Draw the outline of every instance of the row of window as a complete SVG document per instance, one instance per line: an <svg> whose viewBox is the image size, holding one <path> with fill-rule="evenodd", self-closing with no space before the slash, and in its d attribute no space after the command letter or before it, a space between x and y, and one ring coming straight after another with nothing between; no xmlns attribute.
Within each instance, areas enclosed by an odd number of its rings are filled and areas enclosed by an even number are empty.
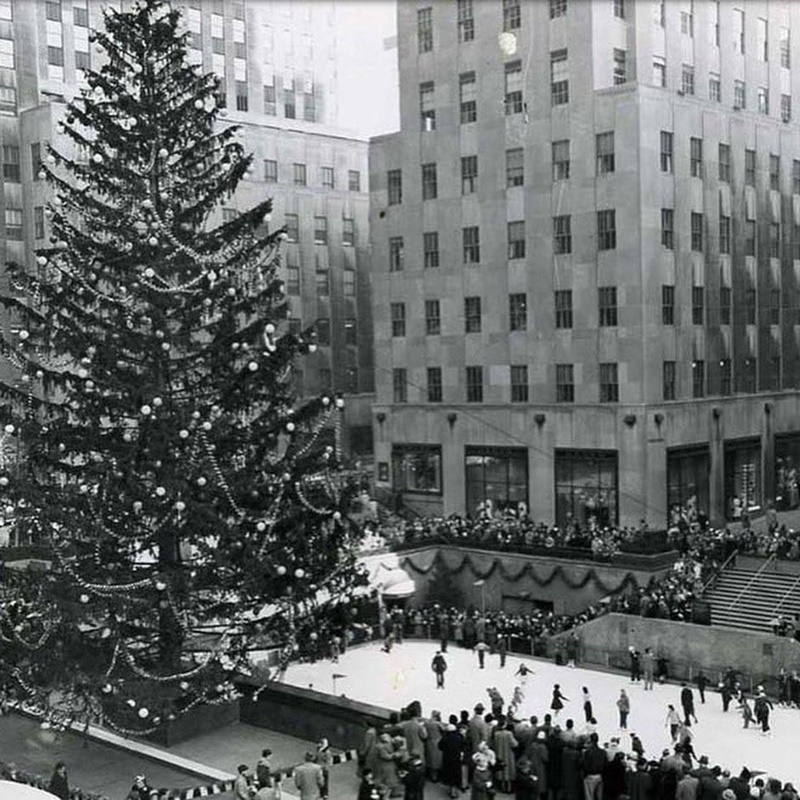
<svg viewBox="0 0 800 800"><path fill-rule="evenodd" d="M619 398L619 391L616 362L600 363L599 402L617 402ZM575 400L574 377L574 364L556 364L556 402L571 403ZM529 373L527 365L510 365L510 402L529 402ZM466 366L465 371L465 401L471 403L483 403L485 382L483 366ZM429 403L443 402L443 384L441 367L428 367L427 372L427 382L424 395ZM408 403L408 376L406 368L394 368L392 372L393 384L393 403Z"/></svg>
<svg viewBox="0 0 800 800"><path fill-rule="evenodd" d="M474 0L455 0L455 20L459 43L467 43L474 40L475 36ZM417 41L419 53L433 52L434 46L433 7L426 7L417 10ZM504 32L510 32L521 28L521 0L502 0L501 14L498 18ZM549 0L551 19L566 16L568 4L567 0ZM614 17L624 19L626 15L626 0L613 0Z"/></svg>
<svg viewBox="0 0 800 800"><path fill-rule="evenodd" d="M331 343L331 323L330 318L323 317L317 319L314 324L317 343L324 346L329 346ZM345 345L358 345L358 331L356 318L352 317L348 317L343 320L343 337ZM288 318L288 333L295 335L301 335L303 328L302 319L295 317Z"/></svg>
<svg viewBox="0 0 800 800"><path fill-rule="evenodd" d="M314 215L313 220L313 239L315 244L329 244L329 238L328 217L323 215ZM300 238L300 218L298 214L287 212L284 216L284 228L289 242L297 242ZM354 246L356 242L355 218L345 217L342 220L342 244L346 246Z"/></svg>
<svg viewBox="0 0 800 800"><path fill-rule="evenodd" d="M335 189L337 185L335 168L331 166L320 166L317 185L329 189ZM292 166L291 175L291 184L298 186L309 186L307 164L295 162ZM264 159L263 164L263 180L268 183L275 183L280 181L278 160ZM347 190L353 192L361 192L361 174L359 170L347 170Z"/></svg>
<svg viewBox="0 0 800 800"><path fill-rule="evenodd" d="M292 264L287 264L286 272L285 290L287 294L296 296L302 294L302 272L299 266ZM331 293L331 281L330 270L324 269L317 269L315 273L315 290L318 297L329 297ZM357 285L356 272L350 268L341 271L342 279L342 292L345 297L355 297Z"/></svg>
<svg viewBox="0 0 800 800"><path fill-rule="evenodd" d="M616 168L615 132L607 131L595 135L595 170L597 175L613 174ZM557 140L551 144L552 181L566 180L570 178L571 158L570 140ZM510 148L505 153L505 185L509 188L525 185L524 148ZM462 196L472 194L478 190L479 163L477 154L460 158L460 183ZM423 201L437 199L439 195L438 163L432 162L421 165L421 197ZM698 137L689 137L689 160L690 176L703 179L706 175L704 140ZM662 172L672 174L674 170L675 154L674 133L667 131L660 131L659 167ZM717 149L717 177L720 182L731 183L733 174L732 150L730 144L720 143ZM403 176L400 168L387 171L388 205L397 205L403 202ZM782 177L782 161L779 155L769 154L767 163L769 186L770 190L781 191ZM756 186L757 150L744 148L744 179L746 185ZM793 194L800 194L800 159L792 159L791 190ZM277 176L277 164L274 169Z"/></svg>

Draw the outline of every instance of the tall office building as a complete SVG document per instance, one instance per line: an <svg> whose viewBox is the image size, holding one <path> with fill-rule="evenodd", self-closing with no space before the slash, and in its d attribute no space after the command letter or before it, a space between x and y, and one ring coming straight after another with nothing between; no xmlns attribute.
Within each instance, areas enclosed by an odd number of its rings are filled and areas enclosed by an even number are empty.
<svg viewBox="0 0 800 800"><path fill-rule="evenodd" d="M400 494L406 504L427 513L475 512L489 499L495 508L526 506L541 520L664 525L671 507L693 506L716 522L775 503L797 505L796 471L800 455L800 111L800 3L757 0L542 0L401 0L398 11L402 131L373 141L370 164L377 400L374 410L377 479Z"/></svg>
<svg viewBox="0 0 800 800"><path fill-rule="evenodd" d="M301 392L312 395L330 389L350 395L344 417L355 451L369 450L371 437L369 408L374 392L368 242L367 142L338 127L338 41L335 3L249 2L242 0L194 0L183 7L191 60L222 78L218 101L224 108L221 124L239 123L244 147L255 154L253 170L219 217L230 215L269 196L274 199L271 226L287 226L289 238L284 251L284 274L290 309L289 328L317 325L319 348L299 365L297 377ZM49 234L45 210L49 190L36 175L48 141L66 153L70 143L58 133L58 123L67 101L79 93L84 67L97 66L98 52L90 43L91 30L103 24L102 8L112 5L91 0L0 0L0 144L2 155L2 204L0 239L3 261L31 262L33 250L46 242Z"/></svg>

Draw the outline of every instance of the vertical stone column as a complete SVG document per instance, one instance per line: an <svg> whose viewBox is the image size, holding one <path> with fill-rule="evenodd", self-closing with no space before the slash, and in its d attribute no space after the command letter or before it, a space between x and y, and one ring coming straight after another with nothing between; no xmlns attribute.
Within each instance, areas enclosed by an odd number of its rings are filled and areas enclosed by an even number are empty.
<svg viewBox="0 0 800 800"><path fill-rule="evenodd" d="M724 525L725 517L724 462L724 427L721 407L713 406L709 414L709 450L710 464L709 487L709 521L714 526Z"/></svg>

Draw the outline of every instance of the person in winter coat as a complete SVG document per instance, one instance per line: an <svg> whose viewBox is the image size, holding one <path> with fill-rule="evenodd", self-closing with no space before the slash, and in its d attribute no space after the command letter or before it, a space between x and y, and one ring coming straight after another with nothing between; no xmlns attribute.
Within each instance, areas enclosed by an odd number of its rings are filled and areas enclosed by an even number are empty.
<svg viewBox="0 0 800 800"><path fill-rule="evenodd" d="M413 755L398 773L401 781L404 786L404 800L424 800L425 772L425 766L422 760L419 756Z"/></svg>
<svg viewBox="0 0 800 800"><path fill-rule="evenodd" d="M770 731L769 718L773 706L764 693L763 689L760 689L754 703L754 710L756 721L762 726L762 735L769 735Z"/></svg>
<svg viewBox="0 0 800 800"><path fill-rule="evenodd" d="M536 777L540 795L547 797L549 788L548 779L548 771L549 753L546 743L546 739L547 735L545 731L539 731L536 738L531 744L528 754L531 764L532 772Z"/></svg>
<svg viewBox="0 0 800 800"><path fill-rule="evenodd" d="M754 720L754 716L748 698L744 694L741 699L740 707L743 720L743 728L747 729Z"/></svg>
<svg viewBox="0 0 800 800"><path fill-rule="evenodd" d="M553 712L553 716L557 717L559 712L564 708L564 701L568 701L568 698L563 695L560 690L560 685L555 684L553 690L551 703L550 707Z"/></svg>
<svg viewBox="0 0 800 800"><path fill-rule="evenodd" d="M404 738L406 747L408 752L408 756L419 756L424 762L425 754L425 747L424 742L427 737L427 731L424 721L418 717L414 716L401 722L398 726L400 735Z"/></svg>
<svg viewBox="0 0 800 800"><path fill-rule="evenodd" d="M363 770L362 775L362 779L359 788L357 800L374 800L374 798L379 798L378 786L375 782L373 772L370 770Z"/></svg>
<svg viewBox="0 0 800 800"><path fill-rule="evenodd" d="M486 768L475 768L471 784L471 791L470 800L490 800L493 796L493 786L491 772Z"/></svg>
<svg viewBox="0 0 800 800"><path fill-rule="evenodd" d="M437 652L432 661L431 667L436 677L436 688L445 689L445 673L447 669L447 664L442 652Z"/></svg>
<svg viewBox="0 0 800 800"><path fill-rule="evenodd" d="M50 781L47 788L48 792L61 800L70 800L70 793L67 776L67 771L66 764L62 761L58 761L55 765Z"/></svg>
<svg viewBox="0 0 800 800"><path fill-rule="evenodd" d="M603 794L604 800L619 800L620 796L625 792L626 786L626 768L624 760L626 758L622 752L617 752L612 759L607 762L603 769Z"/></svg>
<svg viewBox="0 0 800 800"><path fill-rule="evenodd" d="M427 768L427 775L430 780L434 781L438 781L442 765L442 755L439 744L446 727L441 719L441 713L435 710L431 712L431 717L425 721L425 725L427 736L425 740L425 761Z"/></svg>
<svg viewBox="0 0 800 800"><path fill-rule="evenodd" d="M630 712L630 700L624 688L620 692L620 696L617 701L617 705L619 713L619 727L623 730L627 730L627 719Z"/></svg>
<svg viewBox="0 0 800 800"><path fill-rule="evenodd" d="M692 719L696 724L697 720L695 711L694 700L694 695L692 690L684 681L681 685L680 699L684 714L684 723L691 723Z"/></svg>
<svg viewBox="0 0 800 800"><path fill-rule="evenodd" d="M509 723L503 723L495 729L493 745L500 767L495 773L495 779L499 784L501 791L509 793L516 776L516 761L515 752L518 746L518 742L514 736Z"/></svg>
<svg viewBox="0 0 800 800"><path fill-rule="evenodd" d="M376 781L375 772L377 757L378 732L374 724L367 721L363 740L361 745L357 751L357 761L359 772L363 777L364 772L368 770L373 773L373 777Z"/></svg>
<svg viewBox="0 0 800 800"><path fill-rule="evenodd" d="M561 796L562 800L584 800L584 789L580 750L576 745L568 741L565 745L561 755L561 771L562 775Z"/></svg>
<svg viewBox="0 0 800 800"><path fill-rule="evenodd" d="M628 776L628 794L631 800L653 800L653 780L648 768L647 761L641 757L637 762L635 771L631 772Z"/></svg>
<svg viewBox="0 0 800 800"><path fill-rule="evenodd" d="M381 733L376 748L376 756L374 772L375 781L382 790L391 794L397 792L399 781L395 751L391 736L387 733Z"/></svg>
<svg viewBox="0 0 800 800"><path fill-rule="evenodd" d="M515 800L539 800L539 791L536 776L532 773L530 761L524 757L517 763L517 773L515 778L513 787Z"/></svg>
<svg viewBox="0 0 800 800"><path fill-rule="evenodd" d="M462 791L462 767L465 751L465 740L453 723L447 725L446 729L442 736L438 746L441 753L441 766L440 777L441 781L447 789L450 797L456 797Z"/></svg>

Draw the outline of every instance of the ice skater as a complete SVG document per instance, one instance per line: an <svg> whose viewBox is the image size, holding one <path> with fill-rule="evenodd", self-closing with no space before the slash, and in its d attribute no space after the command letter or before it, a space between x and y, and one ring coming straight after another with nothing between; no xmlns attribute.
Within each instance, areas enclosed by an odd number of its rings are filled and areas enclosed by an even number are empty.
<svg viewBox="0 0 800 800"><path fill-rule="evenodd" d="M474 648L478 656L479 666L480 670L485 668L485 657L486 653L490 648L488 644L484 641L479 641Z"/></svg>
<svg viewBox="0 0 800 800"><path fill-rule="evenodd" d="M436 676L436 688L445 689L445 673L447 669L447 663L441 651L437 652L432 661L431 667Z"/></svg>
<svg viewBox="0 0 800 800"><path fill-rule="evenodd" d="M761 725L761 731L762 735L767 736L771 735L769 720L770 713L773 709L773 705L764 692L763 687L759 687L758 694L754 703L754 709L756 721Z"/></svg>
<svg viewBox="0 0 800 800"><path fill-rule="evenodd" d="M644 671L644 690L653 690L653 685L655 662L655 657L650 647L646 647L642 656L642 663Z"/></svg>
<svg viewBox="0 0 800 800"><path fill-rule="evenodd" d="M535 674L533 670L528 667L524 662L520 662L520 665L515 673L515 677L521 677L521 683L523 684L527 681L527 676L530 675Z"/></svg>
<svg viewBox="0 0 800 800"><path fill-rule="evenodd" d="M681 685L681 692L680 697L684 715L684 723L688 724L694 719L695 724L698 722L695 711L694 700L694 695L692 690L684 681Z"/></svg>
<svg viewBox="0 0 800 800"><path fill-rule="evenodd" d="M641 665L640 652L630 645L629 649L631 682L636 682L641 680Z"/></svg>
<svg viewBox="0 0 800 800"><path fill-rule="evenodd" d="M589 722L593 716L593 711L591 697L588 688L584 686L582 689L583 708L585 716L585 721Z"/></svg>
<svg viewBox="0 0 800 800"><path fill-rule="evenodd" d="M559 713L564 707L564 701L569 702L569 699L561 693L559 684L555 684L553 690L552 699L550 707L553 712L553 718L557 718Z"/></svg>
<svg viewBox="0 0 800 800"><path fill-rule="evenodd" d="M617 705L619 713L619 719L620 729L625 730L627 729L627 719L630 712L630 700L624 688L620 690L620 695L617 701Z"/></svg>

